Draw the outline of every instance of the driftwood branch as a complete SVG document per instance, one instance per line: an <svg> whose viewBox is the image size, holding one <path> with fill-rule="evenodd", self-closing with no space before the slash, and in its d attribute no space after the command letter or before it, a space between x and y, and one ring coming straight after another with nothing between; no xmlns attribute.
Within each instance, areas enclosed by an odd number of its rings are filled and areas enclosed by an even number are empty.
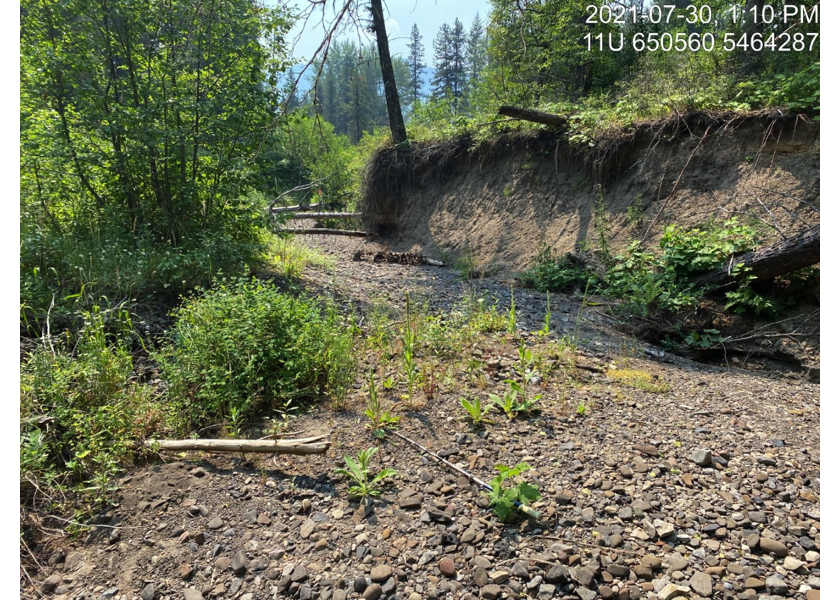
<svg viewBox="0 0 840 600"><path fill-rule="evenodd" d="M127 445L132 449L147 448L154 448L164 451L194 451L227 452L273 453L298 455L319 454L325 454L330 444L327 434L307 438L286 440L272 440L203 439L169 440L149 440L142 442L132 442Z"/></svg>
<svg viewBox="0 0 840 600"><path fill-rule="evenodd" d="M303 212L299 213L295 213L289 218L293 220L298 219L326 219L333 218L337 219L344 218L359 218L362 213L354 212Z"/></svg>
<svg viewBox="0 0 840 600"><path fill-rule="evenodd" d="M562 127L566 126L568 122L567 117L536 110L532 109L525 109L508 106L501 106L498 111L499 115L553 126Z"/></svg>
<svg viewBox="0 0 840 600"><path fill-rule="evenodd" d="M322 204L317 204L303 205L300 204L296 205L268 208L270 213L283 213L288 212L307 211L314 210L322 208Z"/></svg>
<svg viewBox="0 0 840 600"><path fill-rule="evenodd" d="M295 192L303 191L309 189L319 186L323 182L337 174L333 173L326 176L312 181L308 183L299 185L283 192L273 199L269 206L269 211L272 211L277 203L284 197Z"/></svg>
<svg viewBox="0 0 840 600"><path fill-rule="evenodd" d="M750 269L750 274L754 276L756 281L768 280L780 275L820 263L820 226L818 225L797 235L769 245L734 259L723 268L693 279L693 283L702 286L713 286L722 287L732 283L737 279L733 275L734 266L742 264Z"/></svg>
<svg viewBox="0 0 840 600"><path fill-rule="evenodd" d="M313 229L278 229L277 233L293 233L297 235L346 235L352 237L367 237L367 231L355 231L351 229L331 229L314 227Z"/></svg>

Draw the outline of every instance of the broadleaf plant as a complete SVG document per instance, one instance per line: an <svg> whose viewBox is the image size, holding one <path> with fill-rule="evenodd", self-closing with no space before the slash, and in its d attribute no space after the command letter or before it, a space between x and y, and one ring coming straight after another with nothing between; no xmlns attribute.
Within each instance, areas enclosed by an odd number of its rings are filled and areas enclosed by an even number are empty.
<svg viewBox="0 0 840 600"><path fill-rule="evenodd" d="M500 473L490 481L491 490L489 494L490 505L498 518L503 522L510 522L517 511L521 510L531 516L538 516L537 512L528 508L531 502L538 501L541 497L537 487L522 481L513 486L506 485L507 480L512 479L531 468L527 463L521 462L512 468L502 464L494 466Z"/></svg>
<svg viewBox="0 0 840 600"><path fill-rule="evenodd" d="M336 473L346 476L353 482L347 489L350 496L358 498L381 495L379 487L382 481L397 474L394 469L386 468L381 470L370 479L369 467L370 461L377 450L375 446L358 452L355 459L349 456L344 457L347 468L336 469Z"/></svg>

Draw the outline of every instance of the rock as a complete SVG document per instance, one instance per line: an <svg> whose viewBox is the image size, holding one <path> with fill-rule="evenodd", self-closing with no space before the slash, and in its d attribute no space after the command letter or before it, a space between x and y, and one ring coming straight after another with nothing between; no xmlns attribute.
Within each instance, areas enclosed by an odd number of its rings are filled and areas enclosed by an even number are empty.
<svg viewBox="0 0 840 600"><path fill-rule="evenodd" d="M681 571L685 570L689 563L688 561L684 559L680 554L672 553L665 557L665 562L669 564L674 570Z"/></svg>
<svg viewBox="0 0 840 600"><path fill-rule="evenodd" d="M393 572L393 568L387 565L377 565L372 568L370 573L370 577L371 581L376 582L383 582L390 578Z"/></svg>
<svg viewBox="0 0 840 600"><path fill-rule="evenodd" d="M155 596L156 591L156 587L154 583L149 583L144 587L140 593L141 600L153 600Z"/></svg>
<svg viewBox="0 0 840 600"><path fill-rule="evenodd" d="M576 592L581 599L582 600L595 600L598 595L596 592L584 587L577 587Z"/></svg>
<svg viewBox="0 0 840 600"><path fill-rule="evenodd" d="M183 600L203 600L203 596L202 593L194 588L184 589L183 596Z"/></svg>
<svg viewBox="0 0 840 600"><path fill-rule="evenodd" d="M555 585L547 584L542 584L539 586L538 597L542 599L548 599L554 596L556 589Z"/></svg>
<svg viewBox="0 0 840 600"><path fill-rule="evenodd" d="M306 519L300 528L300 534L303 539L307 539L311 536L314 531L316 526L315 522L310 519Z"/></svg>
<svg viewBox="0 0 840 600"><path fill-rule="evenodd" d="M82 562L83 558L81 552L72 552L67 555L64 562L66 571L72 571L76 569Z"/></svg>
<svg viewBox="0 0 840 600"><path fill-rule="evenodd" d="M362 595L365 600L377 600L382 594L382 587L377 583L372 583L371 585L367 586Z"/></svg>
<svg viewBox="0 0 840 600"><path fill-rule="evenodd" d="M627 578L630 573L630 567L625 566L612 563L607 566L607 572L611 574L612 576L622 578Z"/></svg>
<svg viewBox="0 0 840 600"><path fill-rule="evenodd" d="M477 567L475 570L473 579L475 583L478 587L482 587L488 584L489 580L489 577L485 568L483 567Z"/></svg>
<svg viewBox="0 0 840 600"><path fill-rule="evenodd" d="M45 593L50 593L54 591L57 586L61 583L61 577L56 574L50 576L42 582L41 587L41 591Z"/></svg>
<svg viewBox="0 0 840 600"><path fill-rule="evenodd" d="M765 582L762 580L755 577L748 577L743 586L748 589L763 589L765 586Z"/></svg>
<svg viewBox="0 0 840 600"><path fill-rule="evenodd" d="M547 582L552 584L561 583L568 581L568 569L562 565L555 565L550 568L545 577L545 579Z"/></svg>
<svg viewBox="0 0 840 600"><path fill-rule="evenodd" d="M190 472L192 475L198 478L202 478L207 475L207 473L203 468L199 467L197 467Z"/></svg>
<svg viewBox="0 0 840 600"><path fill-rule="evenodd" d="M406 498L400 498L398 502L399 507L404 510L419 510L422 506L422 496L413 496Z"/></svg>
<svg viewBox="0 0 840 600"><path fill-rule="evenodd" d="M796 571L806 563L791 556L787 556L784 561L783 565L786 570L791 571Z"/></svg>
<svg viewBox="0 0 840 600"><path fill-rule="evenodd" d="M656 596L660 600L671 600L680 597L690 597L691 593L690 587L681 586L671 583L669 583L661 588Z"/></svg>
<svg viewBox="0 0 840 600"><path fill-rule="evenodd" d="M806 600L820 600L820 590L810 589L806 594Z"/></svg>
<svg viewBox="0 0 840 600"><path fill-rule="evenodd" d="M788 585L780 575L774 574L766 579L765 586L770 593L778 595L788 595L789 591Z"/></svg>
<svg viewBox="0 0 840 600"><path fill-rule="evenodd" d="M331 596L332 600L346 600L346 597L347 593L345 590L341 589L334 589Z"/></svg>
<svg viewBox="0 0 840 600"><path fill-rule="evenodd" d="M581 585L588 588L591 584L596 574L595 570L588 567L583 567L576 570L575 574L575 578L577 582Z"/></svg>
<svg viewBox="0 0 840 600"><path fill-rule="evenodd" d="M195 571L195 566L188 564L182 564L179 568L179 575L181 579L186 581L192 577Z"/></svg>
<svg viewBox="0 0 840 600"><path fill-rule="evenodd" d="M208 528L212 530L217 530L221 528L224 524L223 520L219 517L215 517L208 522Z"/></svg>
<svg viewBox="0 0 840 600"><path fill-rule="evenodd" d="M361 594L366 590L368 585L367 581L365 577L359 577L354 580L353 584L353 588L356 593Z"/></svg>
<svg viewBox="0 0 840 600"><path fill-rule="evenodd" d="M776 555L778 557L784 557L788 555L788 550L784 543L769 538L761 537L759 543L759 547L762 551Z"/></svg>
<svg viewBox="0 0 840 600"><path fill-rule="evenodd" d="M300 565L296 565L290 575L291 581L292 583L306 581L309 577L309 573L306 567Z"/></svg>
<svg viewBox="0 0 840 600"><path fill-rule="evenodd" d="M439 569L444 576L448 578L452 578L456 576L456 566L454 562L451 558L445 557L439 563Z"/></svg>
<svg viewBox="0 0 840 600"><path fill-rule="evenodd" d="M48 560L48 566L55 566L65 561L66 556L66 552L63 548L59 548L51 554Z"/></svg>
<svg viewBox="0 0 840 600"><path fill-rule="evenodd" d="M713 584L711 576L705 573L699 571L694 573L689 581L690 587L699 595L705 597L710 597L713 589Z"/></svg>
<svg viewBox="0 0 840 600"><path fill-rule="evenodd" d="M235 575L240 576L244 574L247 570L249 565L249 561L246 555L243 551L238 551L233 557L231 561L231 567Z"/></svg>
<svg viewBox="0 0 840 600"><path fill-rule="evenodd" d="M490 584L482 587L480 593L482 598L486 600L495 600L501 595L502 591L500 586L495 584Z"/></svg>
<svg viewBox="0 0 840 600"><path fill-rule="evenodd" d="M691 456L692 461L699 466L704 467L709 465L712 461L712 453L710 449L697 449Z"/></svg>

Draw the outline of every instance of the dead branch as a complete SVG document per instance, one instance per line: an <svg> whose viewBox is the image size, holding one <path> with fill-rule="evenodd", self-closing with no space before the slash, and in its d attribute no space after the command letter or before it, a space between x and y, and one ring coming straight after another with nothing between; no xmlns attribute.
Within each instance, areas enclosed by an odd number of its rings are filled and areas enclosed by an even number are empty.
<svg viewBox="0 0 840 600"><path fill-rule="evenodd" d="M351 230L346 230L323 228L301 228L299 229L295 228L277 229L278 233L296 234L303 235L338 235L354 237L367 237L368 233L363 231Z"/></svg>
<svg viewBox="0 0 840 600"><path fill-rule="evenodd" d="M326 453L329 446L328 433L307 438L287 440L194 439L176 440L149 440L141 442L129 442L128 447L134 449L146 448L164 451L190 451L273 453L301 455Z"/></svg>

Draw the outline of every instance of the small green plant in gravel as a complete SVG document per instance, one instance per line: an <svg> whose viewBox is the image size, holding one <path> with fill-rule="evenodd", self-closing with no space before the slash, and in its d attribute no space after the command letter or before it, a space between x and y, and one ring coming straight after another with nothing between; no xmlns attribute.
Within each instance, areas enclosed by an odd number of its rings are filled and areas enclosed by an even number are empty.
<svg viewBox="0 0 840 600"><path fill-rule="evenodd" d="M369 420L367 426L372 432L375 438L383 438L388 428L396 425L401 420L399 416L390 415L390 412L382 408L376 388L375 377L373 371L370 371L368 375L368 402L365 414Z"/></svg>
<svg viewBox="0 0 840 600"><path fill-rule="evenodd" d="M517 382L511 380L507 380L510 389L506 391L502 397L492 394L489 395L489 399L505 413L511 421L521 413L527 413L533 410L537 402L542 397L538 395L529 400L520 398L520 392L521 388Z"/></svg>
<svg viewBox="0 0 840 600"><path fill-rule="evenodd" d="M353 482L348 488L349 495L359 498L381 495L380 485L384 480L397 474L396 470L389 468L382 469L371 478L369 470L371 459L377 450L374 446L358 452L355 459L349 456L344 457L347 468L339 468L335 472L348 478Z"/></svg>
<svg viewBox="0 0 840 600"><path fill-rule="evenodd" d="M515 304L514 289L512 285L510 288L510 307L508 313L507 332L512 335L516 335L516 306Z"/></svg>
<svg viewBox="0 0 840 600"><path fill-rule="evenodd" d="M467 412L469 421L475 426L478 427L484 423L491 423L492 421L486 417L487 413L491 410L492 405L489 405L482 407L481 399L478 397L472 402L463 397L459 399L461 404Z"/></svg>
<svg viewBox="0 0 840 600"><path fill-rule="evenodd" d="M533 515L533 511L528 510L530 503L537 501L541 498L538 488L522 481L511 487L508 480L515 478L532 467L523 461L512 468L502 464L494 466L500 473L490 481L491 490L489 494L490 505L498 518L503 522L510 522L519 510L523 510L527 513Z"/></svg>
<svg viewBox="0 0 840 600"><path fill-rule="evenodd" d="M587 409L586 405L584 401L580 401L577 405L576 410L576 415L577 417L582 418L586 416L587 414Z"/></svg>

